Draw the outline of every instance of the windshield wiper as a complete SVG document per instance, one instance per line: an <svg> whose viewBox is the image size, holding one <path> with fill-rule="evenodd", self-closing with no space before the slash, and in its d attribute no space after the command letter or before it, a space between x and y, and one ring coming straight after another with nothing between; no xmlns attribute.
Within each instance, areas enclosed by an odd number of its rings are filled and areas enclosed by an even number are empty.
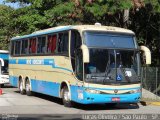
<svg viewBox="0 0 160 120"><path fill-rule="evenodd" d="M125 74L125 68L119 67L125 78L128 82L129 83L131 83L131 81L129 77Z"/></svg>
<svg viewBox="0 0 160 120"><path fill-rule="evenodd" d="M105 73L103 81L103 84L105 84L105 81L108 77L111 81L112 80L114 79L110 76L108 76L110 68L109 69L110 62L109 60L106 66Z"/></svg>

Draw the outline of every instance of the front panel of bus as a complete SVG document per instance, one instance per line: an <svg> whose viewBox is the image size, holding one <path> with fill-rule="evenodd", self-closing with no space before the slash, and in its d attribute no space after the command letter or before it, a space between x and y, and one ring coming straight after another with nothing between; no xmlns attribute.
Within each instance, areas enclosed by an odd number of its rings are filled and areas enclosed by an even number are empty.
<svg viewBox="0 0 160 120"><path fill-rule="evenodd" d="M83 79L84 82L83 103L120 103L118 102L127 103L134 103L138 102L141 96L141 91L139 75L140 77L140 61L138 49L135 39L134 35L128 34L113 33L103 32L90 31L86 31L84 32L83 33L83 44L84 44L88 47L89 53L89 63L83 63L83 68L81 69L80 70L80 66L82 66L82 62L81 62L83 57L81 52L77 53L77 57L80 57L77 61L77 68L79 68L79 71L77 75L78 79Z"/></svg>

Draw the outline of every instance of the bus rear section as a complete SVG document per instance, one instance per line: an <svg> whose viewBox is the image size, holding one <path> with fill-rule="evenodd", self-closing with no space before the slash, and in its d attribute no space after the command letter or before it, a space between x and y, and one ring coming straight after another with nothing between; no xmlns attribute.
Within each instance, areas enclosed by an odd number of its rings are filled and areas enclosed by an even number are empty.
<svg viewBox="0 0 160 120"><path fill-rule="evenodd" d="M5 85L3 84L8 84L9 82L8 67L8 62L9 56L8 55L8 51L4 50L0 50L0 87L3 87Z"/></svg>

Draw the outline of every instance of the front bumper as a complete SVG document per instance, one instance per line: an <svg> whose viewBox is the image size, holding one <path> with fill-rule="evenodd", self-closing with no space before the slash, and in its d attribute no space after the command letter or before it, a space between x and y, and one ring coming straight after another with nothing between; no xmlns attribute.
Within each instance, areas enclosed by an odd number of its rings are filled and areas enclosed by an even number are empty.
<svg viewBox="0 0 160 120"><path fill-rule="evenodd" d="M139 102L141 97L141 93L124 94L116 94L118 95L114 94L96 94L84 92L83 95L83 99L77 101L78 103L87 104L96 104L111 103L135 103ZM112 101L112 98L119 98L119 101Z"/></svg>

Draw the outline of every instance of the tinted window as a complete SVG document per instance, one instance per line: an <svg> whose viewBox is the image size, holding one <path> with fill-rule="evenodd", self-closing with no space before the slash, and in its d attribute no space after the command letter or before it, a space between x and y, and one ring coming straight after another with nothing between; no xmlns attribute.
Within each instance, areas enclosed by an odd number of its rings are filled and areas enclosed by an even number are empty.
<svg viewBox="0 0 160 120"><path fill-rule="evenodd" d="M73 55L72 58L74 55L74 53L77 48L80 48L81 44L82 44L80 35L78 31L71 31L71 55Z"/></svg>
<svg viewBox="0 0 160 120"><path fill-rule="evenodd" d="M22 47L21 54L28 54L28 40L26 39L24 40L22 40Z"/></svg>
<svg viewBox="0 0 160 120"><path fill-rule="evenodd" d="M1 66L1 74L3 75L8 74L8 60L4 60L4 66Z"/></svg>
<svg viewBox="0 0 160 120"><path fill-rule="evenodd" d="M15 55L20 55L21 42L22 41L15 41Z"/></svg>
<svg viewBox="0 0 160 120"><path fill-rule="evenodd" d="M45 53L46 51L46 37L38 37L38 42L37 53Z"/></svg>
<svg viewBox="0 0 160 120"><path fill-rule="evenodd" d="M75 53L78 48L80 48L81 44L82 44L80 35L78 31L74 30L72 30L71 33L71 40L70 47L71 45L70 49L71 55L71 60L73 71L75 71L75 66L78 66L76 65L75 64L75 57L76 53Z"/></svg>
<svg viewBox="0 0 160 120"><path fill-rule="evenodd" d="M11 41L11 46L10 51L11 55L14 55L14 48L15 42L13 41Z"/></svg>
<svg viewBox="0 0 160 120"><path fill-rule="evenodd" d="M29 41L29 53L36 53L36 38L31 38Z"/></svg>
<svg viewBox="0 0 160 120"><path fill-rule="evenodd" d="M69 36L68 32L64 32L66 33L59 33L58 42L58 52L62 53L66 52L64 53L68 52L68 46Z"/></svg>
<svg viewBox="0 0 160 120"><path fill-rule="evenodd" d="M47 48L47 53L54 53L56 49L57 35L48 35Z"/></svg>
<svg viewBox="0 0 160 120"><path fill-rule="evenodd" d="M123 35L117 34L117 35L106 33L102 32L104 33L98 32L85 32L84 35L85 39L85 43L87 46L94 47L98 46L99 47L103 47L118 48L135 48L134 37L132 36L127 35Z"/></svg>

